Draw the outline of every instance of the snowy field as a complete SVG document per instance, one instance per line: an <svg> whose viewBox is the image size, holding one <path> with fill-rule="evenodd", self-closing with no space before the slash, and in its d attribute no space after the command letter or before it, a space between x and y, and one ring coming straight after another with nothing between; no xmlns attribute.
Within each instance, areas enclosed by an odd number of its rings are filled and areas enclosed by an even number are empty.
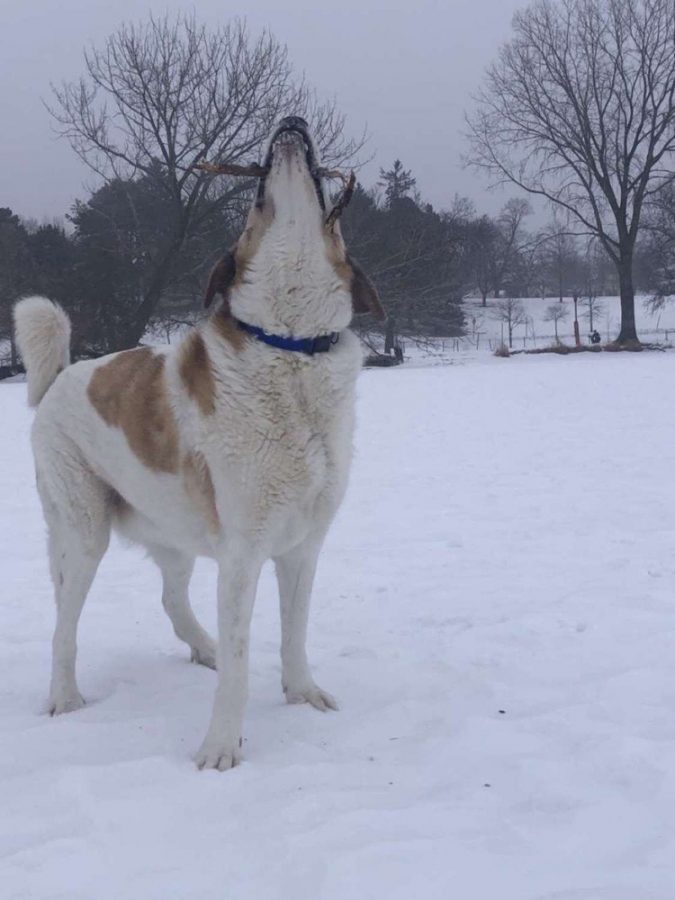
<svg viewBox="0 0 675 900"><path fill-rule="evenodd" d="M480 300L470 299L464 302L467 336L461 341L445 340L446 351L475 349L477 344L479 350L494 350L502 340L502 323L493 315L500 301L488 298L487 307L482 307ZM528 320L514 328L513 349L518 350L549 346L555 342L554 324L546 319L548 307L560 303L556 297L542 298L522 298L518 301L523 307ZM644 342L671 343L675 340L675 298L671 298L660 310L654 312L646 305L646 296L638 296L635 303L636 329ZM600 333L603 343L615 340L620 328L620 302L618 296L597 297L593 326ZM562 306L567 312L567 318L558 323L558 334L561 341L572 345L574 341L574 305L571 298L565 297ZM580 334L583 343L589 344L590 324L587 313L587 307L580 300L578 307ZM508 330L504 322L503 339L508 342Z"/></svg>
<svg viewBox="0 0 675 900"><path fill-rule="evenodd" d="M89 705L81 711L52 720L42 713L48 681L52 602L28 441L29 417L22 384L0 385L0 550L4 590L0 611L0 896L5 900L412 900L674 900L675 884L675 353L493 358L486 354L448 366L365 371L360 381L358 446L349 494L326 546L315 594L310 645L318 681L342 702L339 714L283 705L280 687L277 604L271 571L264 573L255 614L244 764L229 773L197 772L191 760L207 725L215 674L190 664L160 607L158 574L140 552L112 545L85 609L80 635L79 682ZM194 605L203 621L214 628L214 564L202 563L193 582Z"/></svg>

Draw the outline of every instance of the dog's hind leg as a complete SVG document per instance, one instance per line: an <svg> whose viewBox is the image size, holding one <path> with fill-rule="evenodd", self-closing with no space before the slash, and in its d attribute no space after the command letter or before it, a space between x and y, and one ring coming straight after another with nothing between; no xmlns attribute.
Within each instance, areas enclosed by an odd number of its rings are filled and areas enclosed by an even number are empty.
<svg viewBox="0 0 675 900"><path fill-rule="evenodd" d="M216 643L198 622L190 605L188 590L190 580L194 566L194 558L170 549L152 546L148 551L161 570L163 581L162 604L171 621L177 637L190 646L192 661L216 669Z"/></svg>
<svg viewBox="0 0 675 900"><path fill-rule="evenodd" d="M336 700L327 692L317 686L310 671L306 653L306 640L312 587L322 540L311 539L275 559L275 563L280 596L282 641L281 647L282 667L282 687L289 703L308 703L322 711L338 708Z"/></svg>
<svg viewBox="0 0 675 900"><path fill-rule="evenodd" d="M50 714L58 714L75 710L84 705L84 701L78 690L76 679L77 628L82 609L97 569L109 543L111 510L110 492L107 486L89 472L75 464L53 472L50 479L43 473L38 474L38 484L48 529L50 567L56 599L56 621L52 645L52 670L49 700Z"/></svg>

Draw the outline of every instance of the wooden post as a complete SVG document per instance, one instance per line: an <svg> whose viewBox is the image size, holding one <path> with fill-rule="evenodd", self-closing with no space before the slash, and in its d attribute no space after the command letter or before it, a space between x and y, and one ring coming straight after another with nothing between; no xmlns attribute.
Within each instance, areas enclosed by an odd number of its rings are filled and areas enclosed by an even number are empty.
<svg viewBox="0 0 675 900"><path fill-rule="evenodd" d="M390 355L395 346L395 318L392 314L387 320L385 332L385 343L384 350L385 354Z"/></svg>

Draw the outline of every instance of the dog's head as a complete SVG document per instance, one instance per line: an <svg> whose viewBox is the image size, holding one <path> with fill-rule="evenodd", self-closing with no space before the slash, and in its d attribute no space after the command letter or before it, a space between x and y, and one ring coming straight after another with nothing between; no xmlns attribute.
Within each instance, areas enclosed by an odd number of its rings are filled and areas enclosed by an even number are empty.
<svg viewBox="0 0 675 900"><path fill-rule="evenodd" d="M263 166L264 173L258 183L256 204L262 211L271 206L274 215L287 222L300 217L307 226L320 227L327 214L327 200L322 177L318 151L306 121L298 116L290 116L281 120L272 133L268 141Z"/></svg>
<svg viewBox="0 0 675 900"><path fill-rule="evenodd" d="M296 332L339 330L347 325L353 314L370 313L382 320L385 316L375 287L358 265L347 254L338 223L330 214L324 174L315 142L306 122L298 116L287 116L275 127L268 141L255 199L243 234L235 246L220 260L212 271L205 299L207 307L218 293L230 304L234 314L243 319L249 318L266 328L284 327Z"/></svg>

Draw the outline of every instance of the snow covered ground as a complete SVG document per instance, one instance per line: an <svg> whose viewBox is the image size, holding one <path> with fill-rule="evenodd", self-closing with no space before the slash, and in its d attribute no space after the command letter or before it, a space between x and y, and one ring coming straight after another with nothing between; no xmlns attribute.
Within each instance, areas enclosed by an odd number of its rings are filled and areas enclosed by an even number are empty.
<svg viewBox="0 0 675 900"><path fill-rule="evenodd" d="M190 664L160 607L158 574L140 552L113 544L82 615L79 668L86 709L54 720L42 714L48 679L52 603L28 441L29 417L22 384L0 385L0 565L4 590L0 610L0 896L5 900L186 900L199 897L252 900L671 900L675 895L675 416L673 412L674 353L495 359L487 354L449 366L365 371L360 382L358 448L348 497L326 546L315 594L310 646L318 681L342 701L339 714L283 705L279 681L277 605L271 571L265 571L255 615L244 765L229 773L197 772L191 760L207 725L214 673ZM194 606L213 629L214 565L202 563L193 582Z"/></svg>

